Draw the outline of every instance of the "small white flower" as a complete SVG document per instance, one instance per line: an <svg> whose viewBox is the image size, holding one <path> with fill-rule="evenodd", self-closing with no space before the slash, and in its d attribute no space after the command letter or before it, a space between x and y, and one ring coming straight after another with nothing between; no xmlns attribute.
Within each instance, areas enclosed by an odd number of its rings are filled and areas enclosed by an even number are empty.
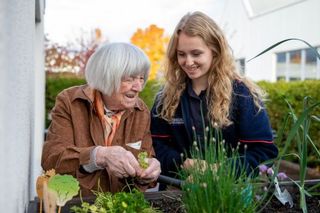
<svg viewBox="0 0 320 213"><path fill-rule="evenodd" d="M206 188L207 188L207 184L206 183L202 183L201 186L201 187Z"/></svg>

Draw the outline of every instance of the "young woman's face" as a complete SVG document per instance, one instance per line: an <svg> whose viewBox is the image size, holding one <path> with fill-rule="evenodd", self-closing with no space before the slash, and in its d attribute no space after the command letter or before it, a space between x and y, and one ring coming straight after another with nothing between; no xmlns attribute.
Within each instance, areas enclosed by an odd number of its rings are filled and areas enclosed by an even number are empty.
<svg viewBox="0 0 320 213"><path fill-rule="evenodd" d="M139 94L142 90L143 86L145 80L143 75L136 75L138 76L130 77L124 77L122 78L120 88L118 92L114 92L111 96L104 96L104 101L106 105L106 107L110 110L122 110L134 107L137 100Z"/></svg>
<svg viewBox="0 0 320 213"><path fill-rule="evenodd" d="M192 37L185 34L186 33L181 32L178 37L177 54L178 63L183 70L191 80L207 79L208 72L213 60L213 55L211 50L205 43L201 37L197 36Z"/></svg>

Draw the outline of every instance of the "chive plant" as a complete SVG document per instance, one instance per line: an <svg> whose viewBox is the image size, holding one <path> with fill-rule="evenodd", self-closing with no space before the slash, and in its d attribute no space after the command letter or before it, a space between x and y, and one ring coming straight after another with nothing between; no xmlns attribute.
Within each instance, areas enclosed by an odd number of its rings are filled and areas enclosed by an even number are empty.
<svg viewBox="0 0 320 213"><path fill-rule="evenodd" d="M192 168L186 169L182 169L181 174L182 178L186 180L182 186L183 193L182 200L188 213L209 212L233 213L234 212L254 212L257 207L257 202L255 202L255 189L250 176L247 176L245 168L238 164L241 164L239 160L238 148L233 149L226 147L220 130L216 128L213 130L206 127L205 134L207 136L204 141L194 141L193 147L191 150L191 158L195 159Z"/></svg>

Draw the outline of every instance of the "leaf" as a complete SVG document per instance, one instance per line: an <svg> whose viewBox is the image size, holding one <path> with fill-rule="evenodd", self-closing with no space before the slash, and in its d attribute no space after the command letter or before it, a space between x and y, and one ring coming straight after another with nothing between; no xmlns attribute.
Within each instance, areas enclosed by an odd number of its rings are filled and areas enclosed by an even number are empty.
<svg viewBox="0 0 320 213"><path fill-rule="evenodd" d="M55 193L56 198L57 196L57 201L56 201L58 206L64 206L67 201L72 200L73 196L77 195L80 188L79 183L73 176L69 175L61 175L57 174L49 179L48 186L48 191Z"/></svg>
<svg viewBox="0 0 320 213"><path fill-rule="evenodd" d="M45 172L45 173L40 176L38 176L36 183L36 190L38 198L41 200L43 199L43 187L44 183L47 183L50 177L54 176L55 175L55 171L56 170L52 169Z"/></svg>
<svg viewBox="0 0 320 213"><path fill-rule="evenodd" d="M248 62L262 55L270 50L283 43L289 41L293 40L300 41L306 44L306 45L310 47L313 52L318 58L320 61L320 54L318 52L312 45L305 41L301 39L297 38L288 38L290 39L286 39L276 43L267 48L255 56L248 60L246 61Z"/></svg>
<svg viewBox="0 0 320 213"><path fill-rule="evenodd" d="M36 189L37 195L40 200L43 200L43 186L44 182L47 182L48 180L48 178L47 177L42 175L43 176L39 176L37 179L36 184Z"/></svg>
<svg viewBox="0 0 320 213"><path fill-rule="evenodd" d="M144 169L148 168L149 164L148 162L147 155L148 155L147 152L143 151L145 152L140 152L138 155L138 160L140 167Z"/></svg>

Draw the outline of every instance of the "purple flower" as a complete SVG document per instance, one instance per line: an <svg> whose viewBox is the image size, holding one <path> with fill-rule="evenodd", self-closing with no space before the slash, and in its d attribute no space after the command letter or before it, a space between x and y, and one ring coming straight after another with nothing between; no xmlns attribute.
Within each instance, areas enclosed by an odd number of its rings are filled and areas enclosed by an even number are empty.
<svg viewBox="0 0 320 213"><path fill-rule="evenodd" d="M266 173L266 172L268 168L266 165L259 165L259 170L261 173L262 174Z"/></svg>
<svg viewBox="0 0 320 213"><path fill-rule="evenodd" d="M273 169L271 167L267 169L267 174L270 176L272 176L274 173Z"/></svg>
<svg viewBox="0 0 320 213"><path fill-rule="evenodd" d="M278 172L277 178L278 176L279 180L284 180L288 179L288 177L284 172L280 172L279 174Z"/></svg>

